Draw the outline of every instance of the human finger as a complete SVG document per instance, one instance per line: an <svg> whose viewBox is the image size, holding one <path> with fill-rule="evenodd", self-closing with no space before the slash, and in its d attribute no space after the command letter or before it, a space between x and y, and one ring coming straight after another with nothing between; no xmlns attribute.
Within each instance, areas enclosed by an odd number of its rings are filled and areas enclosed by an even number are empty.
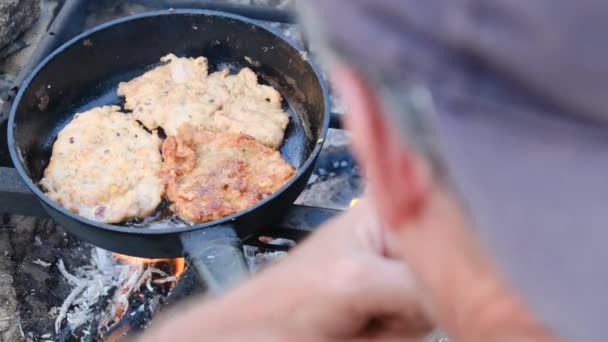
<svg viewBox="0 0 608 342"><path fill-rule="evenodd" d="M417 284L406 265L398 261L389 260L380 257L369 260L352 260L359 264L357 269L345 277L350 284L345 284L343 288L346 296L345 300L357 317L369 320L367 330L372 331L428 331L432 326L425 309L424 302Z"/></svg>

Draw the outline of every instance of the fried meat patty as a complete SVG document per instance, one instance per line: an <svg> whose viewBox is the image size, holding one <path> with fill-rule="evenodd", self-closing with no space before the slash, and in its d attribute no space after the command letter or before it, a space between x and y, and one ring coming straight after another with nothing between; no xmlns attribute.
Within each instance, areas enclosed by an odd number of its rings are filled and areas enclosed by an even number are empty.
<svg viewBox="0 0 608 342"><path fill-rule="evenodd" d="M105 106L75 115L71 122L60 131L53 147L51 159L40 184L50 198L74 213L95 221L106 223L118 223L132 218L146 216L153 212L161 201L165 189L160 177L162 159L160 153L161 141L156 133L148 133L134 120L120 111L118 106Z"/></svg>
<svg viewBox="0 0 608 342"><path fill-rule="evenodd" d="M162 151L164 159L161 175L166 185L166 197L172 202L171 209L181 218L192 223L201 223L217 219L240 211L256 204L277 190L293 176L295 169L282 158L279 152L264 145L247 135L224 132L210 132L186 125L181 127L177 136L167 138L163 144Z"/></svg>
<svg viewBox="0 0 608 342"><path fill-rule="evenodd" d="M243 68L238 74L228 75L227 69L211 75L219 74L223 76L223 83L227 88L229 96L222 106L212 117L212 122L208 129L235 133L243 133L253 137L267 146L277 149L283 141L285 130L289 122L289 115L283 111L281 95L273 87L259 84L257 76L250 68Z"/></svg>
<svg viewBox="0 0 608 342"><path fill-rule="evenodd" d="M132 111L133 117L141 122L149 129L162 128L168 136L175 136L180 126L187 123L196 127L213 131L239 133L250 135L264 144L277 149L283 141L284 133L289 121L289 114L282 110L281 96L273 87L258 84L257 76L251 69L245 68L235 75L229 75L228 71L224 70L209 74L207 59L203 57L193 58L179 58L171 53L160 60L166 64L157 67L130 81L119 84L118 95L125 97L125 109Z"/></svg>

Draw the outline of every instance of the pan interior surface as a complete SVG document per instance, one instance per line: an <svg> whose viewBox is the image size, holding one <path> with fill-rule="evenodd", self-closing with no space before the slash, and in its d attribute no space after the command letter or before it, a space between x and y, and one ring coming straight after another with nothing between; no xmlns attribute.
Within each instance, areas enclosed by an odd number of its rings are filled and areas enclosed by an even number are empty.
<svg viewBox="0 0 608 342"><path fill-rule="evenodd" d="M228 67L233 73L247 66L255 71L261 83L272 85L283 96L283 107L291 117L280 151L284 159L298 169L306 164L324 130L325 94L315 71L296 48L275 34L256 25L230 17L211 14L174 13L157 15L142 16L104 27L85 35L62 48L38 70L17 99L19 104L12 109L15 148L20 156L21 165L34 184L40 181L50 158L53 143L58 133L72 118L75 113L106 105L123 105L124 101L115 94L119 83L133 78L158 65L162 56L173 53L180 57L208 57L210 73ZM118 226L161 228L184 226L184 222L175 218L165 202L154 215L141 220L126 222ZM289 187L289 183L279 191Z"/></svg>

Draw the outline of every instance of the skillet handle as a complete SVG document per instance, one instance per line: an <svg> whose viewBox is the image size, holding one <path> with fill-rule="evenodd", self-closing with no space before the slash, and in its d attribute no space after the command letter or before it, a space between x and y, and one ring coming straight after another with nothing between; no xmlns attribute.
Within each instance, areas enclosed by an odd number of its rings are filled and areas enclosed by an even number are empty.
<svg viewBox="0 0 608 342"><path fill-rule="evenodd" d="M184 255L190 266L194 268L201 280L205 282L208 288L212 293L219 294L227 290L249 276L249 272L245 262L241 241L237 235L233 226L229 225L223 225L216 227L208 228L182 234L180 237L182 243Z"/></svg>

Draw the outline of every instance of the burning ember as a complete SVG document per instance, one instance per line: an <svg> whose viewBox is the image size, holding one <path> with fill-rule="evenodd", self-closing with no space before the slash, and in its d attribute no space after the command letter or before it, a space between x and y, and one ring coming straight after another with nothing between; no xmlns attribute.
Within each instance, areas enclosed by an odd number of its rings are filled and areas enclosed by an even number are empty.
<svg viewBox="0 0 608 342"><path fill-rule="evenodd" d="M131 327L132 323L122 324L124 320L140 320L135 325L145 326L164 305L164 300L176 284L185 270L185 262L184 258L172 259L146 259L115 254L97 248L92 251L92 265L79 268L72 273L68 272L62 260L58 262L59 271L74 287L58 311L55 323L55 329L57 334L66 330L73 334L78 331L82 335L89 335L107 337L123 334L119 333Z"/></svg>
<svg viewBox="0 0 608 342"><path fill-rule="evenodd" d="M152 283L158 285L171 283L176 284L180 276L185 269L185 261L183 258L171 259L149 259L134 257L113 253L112 257L120 263L130 266L132 273L121 286L117 288L113 298L110 303L111 314L107 316L105 320L102 320L102 326L110 328L115 323L121 320L122 318L129 309L130 298L134 293L139 292L144 284L149 292L153 294L157 291L152 287Z"/></svg>
<svg viewBox="0 0 608 342"><path fill-rule="evenodd" d="M185 270L186 263L184 258L166 259L149 259L129 256L116 253L112 253L112 255L115 259L123 261L128 264L141 265L145 266L154 265L165 264L172 265L173 271L173 276L178 280L180 276Z"/></svg>

